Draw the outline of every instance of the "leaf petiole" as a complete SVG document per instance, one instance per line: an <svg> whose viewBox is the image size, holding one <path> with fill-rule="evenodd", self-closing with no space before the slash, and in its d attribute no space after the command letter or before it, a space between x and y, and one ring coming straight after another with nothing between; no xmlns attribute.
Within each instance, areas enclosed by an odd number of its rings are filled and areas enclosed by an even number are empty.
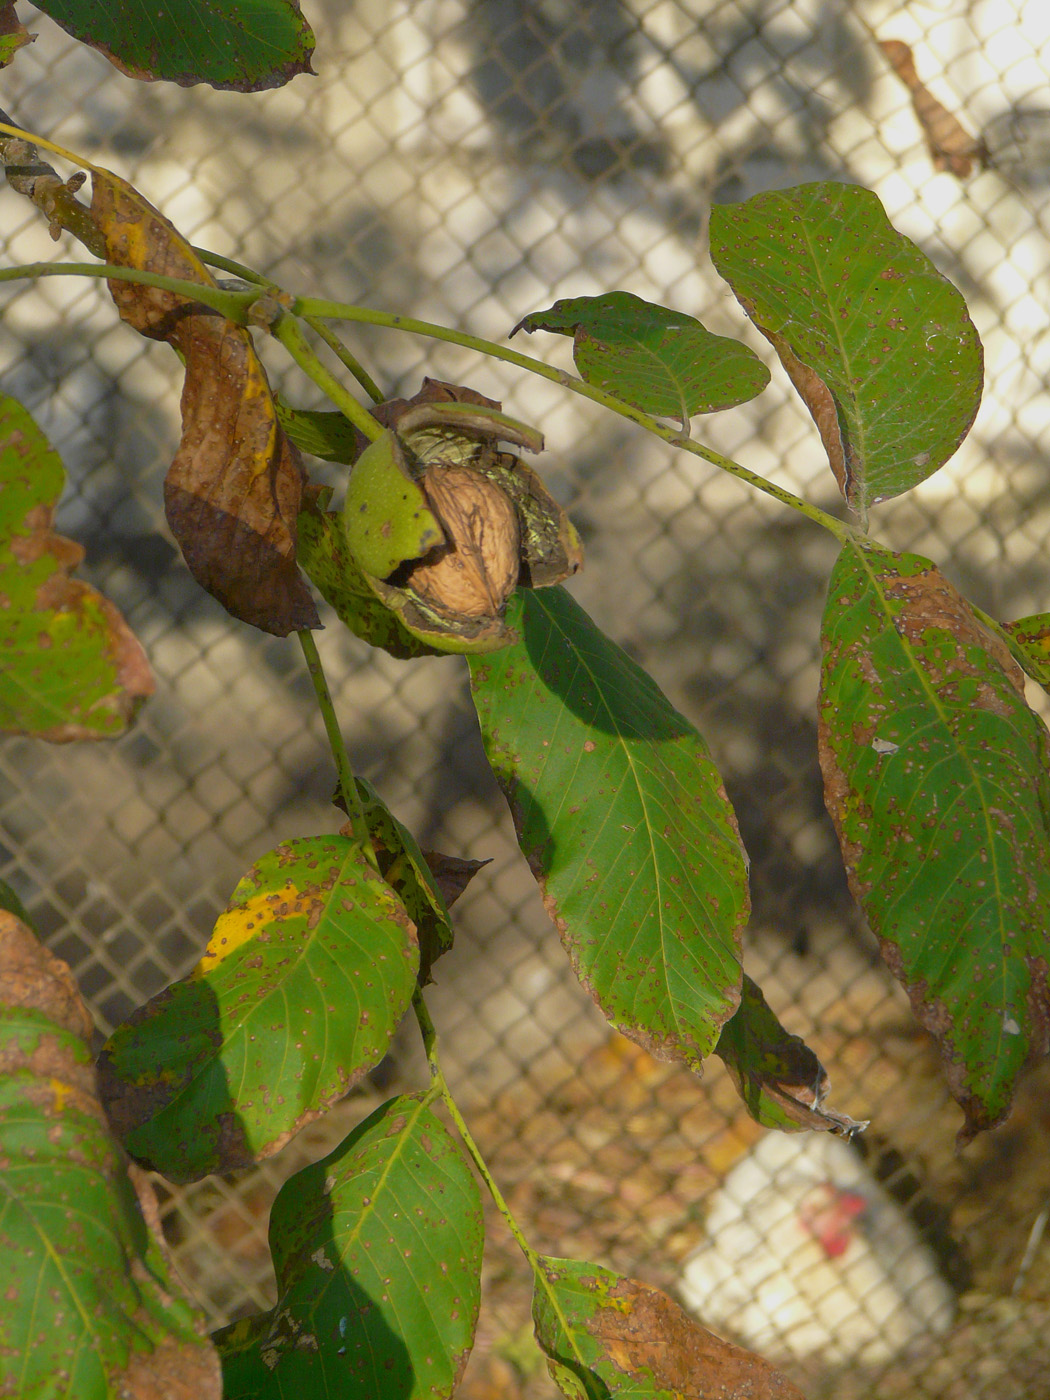
<svg viewBox="0 0 1050 1400"><path fill-rule="evenodd" d="M305 629L297 633L314 689L337 771L339 787L355 838L369 862L378 873L378 861L371 839L371 835L360 799L346 747L340 729L318 650L312 632Z"/></svg>
<svg viewBox="0 0 1050 1400"><path fill-rule="evenodd" d="M669 426L612 394L545 362L480 337L410 317L312 297L302 297L294 300L290 308L291 315L344 320L404 331L451 343L503 361L547 379L618 414L672 445L692 453L745 483L754 487L824 528L843 544L856 533L852 528L827 512L710 448L696 442L680 429Z"/></svg>

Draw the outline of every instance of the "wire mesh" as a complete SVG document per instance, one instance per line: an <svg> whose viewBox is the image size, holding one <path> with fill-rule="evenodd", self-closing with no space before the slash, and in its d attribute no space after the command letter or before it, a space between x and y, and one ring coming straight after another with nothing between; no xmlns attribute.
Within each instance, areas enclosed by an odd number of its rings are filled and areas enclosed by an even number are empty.
<svg viewBox="0 0 1050 1400"><path fill-rule="evenodd" d="M877 528L887 543L931 553L978 604L1005 618L1043 609L1050 510L1046 484L1050 10L1033 0L951 0L903 6L871 0L574 0L313 0L318 76L255 97L131 84L39 17L39 39L5 75L5 104L22 123L129 177L195 242L251 264L292 288L402 310L500 339L525 314L561 297L621 288L681 309L765 352L706 261L705 228L711 203L818 178L864 183L964 292L986 348L986 398L971 436L951 464L908 498L880 508ZM958 1157L952 1147L958 1123L928 1049L850 906L815 764L816 634L833 544L771 503L558 391L453 348L366 330L356 344L389 392L414 391L423 374L469 383L544 430L551 450L543 473L582 529L589 556L576 596L706 734L728 785L752 861L755 911L745 960L783 1020L815 1048L831 1072L836 1107L872 1121L866 1167L896 1199L957 1300L949 1330L893 1328L909 1305L906 1279L889 1269L878 1296L833 1275L824 1291L840 1305L835 1344L772 1316L762 1343L813 1396L1050 1396L1050 1254L1036 1231L1049 1197L1046 1074L1027 1083L1010 1123ZM56 749L12 739L1 747L3 875L18 889L50 947L71 964L103 1030L192 965L247 864L281 838L330 828L330 771L302 668L291 648L232 622L188 580L162 519L160 484L177 440L178 365L122 328L98 287L53 279L5 298L3 385L36 413L71 474L58 525L87 546L87 573L123 610L149 652L159 687L131 735L112 745ZM759 1136L715 1063L701 1084L613 1035L571 978L484 764L460 663L451 658L397 664L329 628L320 640L354 760L427 846L494 860L457 909L458 944L431 994L450 1079L505 1191L542 1251L582 1255L675 1289L726 1182ZM255 1172L162 1191L164 1220L183 1274L217 1324L273 1302L265 1219L276 1185L401 1084L420 1083L418 1053L406 1034L370 1084ZM754 402L693 429L715 448L831 508L836 494L809 421L777 368L771 389ZM491 1222L485 1310L465 1393L548 1394L528 1346L528 1285L497 1219ZM908 92L877 45L888 38L911 44L921 78L982 144L985 161L966 178L934 166ZM2 192L5 257L22 263L53 254L36 211ZM869 1312L867 1352L848 1341L841 1303ZM312 385L283 369L274 378L291 401L313 404ZM769 1236L760 1250L770 1270L781 1268Z"/></svg>

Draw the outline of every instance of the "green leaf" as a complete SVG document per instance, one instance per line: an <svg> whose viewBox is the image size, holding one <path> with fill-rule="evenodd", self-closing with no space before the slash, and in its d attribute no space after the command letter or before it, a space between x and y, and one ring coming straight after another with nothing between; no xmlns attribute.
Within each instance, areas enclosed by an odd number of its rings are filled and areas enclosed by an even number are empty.
<svg viewBox="0 0 1050 1400"><path fill-rule="evenodd" d="M518 595L507 615L521 640L488 658L471 660L472 686L488 758L510 804L518 837L579 979L613 1024L660 1059L679 1059L698 1070L739 1002L739 942L748 907L746 863L732 810L704 741L638 666L600 630L562 588Z"/></svg>
<svg viewBox="0 0 1050 1400"><path fill-rule="evenodd" d="M278 1279L279 1301L272 1313L227 1327L215 1338L224 1354L225 1400L303 1400L314 1395L366 1400L396 1396L400 1400L430 1400L451 1395L469 1356L479 1307L483 1222L479 1188L463 1152L421 1095L391 1099L356 1128L334 1153L293 1176L280 1191L271 1212L270 1239Z"/></svg>
<svg viewBox="0 0 1050 1400"><path fill-rule="evenodd" d="M150 1000L112 1034L99 1059L103 1095L114 1126L130 1154L178 1182L261 1160L279 1150L302 1126L321 1115L381 1059L412 997L419 963L414 927L391 889L378 877L355 843L341 835L293 839L264 856L238 885L228 909L219 919L204 957L191 975Z"/></svg>
<svg viewBox="0 0 1050 1400"><path fill-rule="evenodd" d="M863 514L870 504L899 495L926 479L951 457L969 430L981 401L982 347L961 295L916 245L893 229L876 195L857 186L826 182L758 195L739 205L715 205L711 217L711 254L717 270L730 284L748 315L769 339L816 422L838 484L850 506Z"/></svg>
<svg viewBox="0 0 1050 1400"><path fill-rule="evenodd" d="M40 9L77 39L97 49L127 76L145 80L165 79L186 87L205 82L216 88L249 92L282 86L299 73L309 72L315 37L300 12L298 0L165 0L162 6L147 0L39 0Z"/></svg>
<svg viewBox="0 0 1050 1400"><path fill-rule="evenodd" d="M358 438L353 424L339 411L292 409L275 396L275 406L280 423L286 434L296 447L320 459L345 464L352 463L359 452Z"/></svg>
<svg viewBox="0 0 1050 1400"><path fill-rule="evenodd" d="M998 634L1002 636L1013 657L1024 670L1044 687L1050 686L1050 613L1027 616L1011 623L993 624Z"/></svg>
<svg viewBox="0 0 1050 1400"><path fill-rule="evenodd" d="M60 460L26 410L13 398L0 394L0 608L0 729L57 742L112 737L123 732L154 685L145 654L117 610L93 588L69 575L84 557L82 547L52 531L53 510L65 483L65 473Z"/></svg>
<svg viewBox="0 0 1050 1400"><path fill-rule="evenodd" d="M415 656L444 654L409 631L401 622L396 612L381 602L351 555L339 515L324 509L330 490L326 488L312 496L308 488L304 495L303 508L297 518L298 541L297 562L341 620L353 633L371 645L379 647L398 659L407 659Z"/></svg>
<svg viewBox="0 0 1050 1400"><path fill-rule="evenodd" d="M766 1002L760 987L744 974L740 1005L730 1020L723 1026L715 1052L722 1058L752 1118L764 1126L786 1131L827 1130L846 1136L867 1125L822 1107L830 1086L824 1066L799 1037L786 1031Z"/></svg>
<svg viewBox="0 0 1050 1400"><path fill-rule="evenodd" d="M0 68L8 66L13 60L19 49L35 40L36 34L29 33L17 18L13 9L13 3L0 7Z"/></svg>
<svg viewBox="0 0 1050 1400"><path fill-rule="evenodd" d="M537 1340L547 1359L549 1372L561 1391L572 1400L677 1400L687 1397L752 1397L756 1400L803 1400L801 1393L760 1358L707 1332L667 1295L632 1278L583 1261L540 1257L534 1290L533 1315Z"/></svg>
<svg viewBox="0 0 1050 1400"><path fill-rule="evenodd" d="M373 786L365 780L358 778L356 784L379 864L380 873L401 901L416 928L420 955L419 982L421 986L429 982L433 963L452 948L454 936L446 901L430 868L412 833L392 814ZM336 803L344 810L343 802L337 796Z"/></svg>
<svg viewBox="0 0 1050 1400"><path fill-rule="evenodd" d="M0 911L6 911L12 913L28 928L32 928L32 923L16 891L5 881L0 878Z"/></svg>
<svg viewBox="0 0 1050 1400"><path fill-rule="evenodd" d="M852 543L845 546L833 571L823 625L824 658L820 702L820 745L827 803L837 829L849 879L893 971L908 991L917 1016L939 1042L950 1086L965 1113L964 1141L1006 1116L1018 1076L1031 1057L1046 1054L1050 1009L1047 969L1050 953L1050 744L1043 724L1024 702L1022 674L999 639L979 623L968 604L932 563L920 557Z"/></svg>
<svg viewBox="0 0 1050 1400"><path fill-rule="evenodd" d="M527 316L510 332L543 330L574 336L574 360L584 380L645 412L678 419L685 430L691 415L712 412L745 402L760 393L769 382L769 371L747 346L707 331L697 319L646 301L629 293L619 291L598 296L558 300L550 309Z"/></svg>
<svg viewBox="0 0 1050 1400"><path fill-rule="evenodd" d="M70 1400L117 1400L117 1396L159 1394L173 1374L183 1376L186 1387L177 1394L219 1400L218 1360L203 1336L203 1320L185 1300L145 1222L121 1152L109 1134L96 1093L91 1053L84 1037L91 1025L66 965L49 956L12 915L0 915L0 987L21 1004L0 1004L0 1243L4 1267L3 1306L0 1310L0 1395ZM150 1187L144 1180L140 1188L148 1200Z"/></svg>

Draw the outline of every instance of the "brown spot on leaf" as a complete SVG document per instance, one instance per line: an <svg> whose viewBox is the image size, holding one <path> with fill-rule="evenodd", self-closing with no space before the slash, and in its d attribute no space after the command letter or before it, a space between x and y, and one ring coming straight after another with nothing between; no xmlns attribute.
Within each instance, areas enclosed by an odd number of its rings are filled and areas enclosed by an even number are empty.
<svg viewBox="0 0 1050 1400"><path fill-rule="evenodd" d="M0 1005L29 1008L42 1012L58 1026L89 1043L94 1027L68 966L42 946L28 927L11 912L0 910Z"/></svg>

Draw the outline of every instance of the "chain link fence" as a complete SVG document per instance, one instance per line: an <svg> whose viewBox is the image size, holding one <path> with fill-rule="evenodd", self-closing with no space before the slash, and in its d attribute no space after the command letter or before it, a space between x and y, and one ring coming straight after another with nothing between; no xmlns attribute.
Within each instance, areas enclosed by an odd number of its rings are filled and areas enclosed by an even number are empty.
<svg viewBox="0 0 1050 1400"><path fill-rule="evenodd" d="M796 0L310 0L319 75L255 97L134 84L30 14L40 39L4 75L4 104L22 124L127 176L196 243L249 263L291 288L403 311L500 339L525 314L561 297L621 288L683 310L767 352L706 260L710 204L817 178L864 183L964 293L987 350L986 399L971 436L949 466L906 499L879 508L876 528L889 544L930 553L980 606L1005 619L1045 609L1050 505L1046 384L1050 363L1050 9L1036 0ZM752 857L755 911L745 961L783 1021L811 1043L831 1072L835 1108L871 1120L863 1172L879 1179L950 1290L952 1322L900 1330L909 1281L888 1271L879 1301L842 1273L810 1300L824 1333L773 1316L762 1343L811 1396L1050 1397L1050 1252L1039 1240L1050 1197L1048 1075L1028 1080L1010 1122L957 1157L957 1121L928 1047L851 908L816 769L817 628L834 542L738 484L556 389L456 349L365 328L355 346L388 392L414 392L424 374L471 384L547 434L546 482L570 508L589 552L575 595L708 736ZM190 582L163 523L160 485L177 441L178 363L121 326L99 286L56 279L4 295L3 386L36 413L71 474L57 524L87 547L86 573L120 606L150 654L159 686L132 733L115 744L55 748L9 739L0 747L2 875L21 893L49 947L71 964L103 1030L192 966L241 873L278 839L332 828L327 750L296 649L231 621ZM716 1216L715 1203L759 1136L716 1061L701 1083L614 1036L571 977L483 760L461 663L452 657L399 664L329 627L320 639L353 759L425 845L493 861L457 907L458 949L440 965L431 1000L450 1079L509 1199L544 1252L585 1256L673 1289ZM421 1084L419 1054L407 1033L368 1084L263 1168L161 1192L164 1223L185 1279L217 1324L273 1303L265 1220L277 1184L400 1086ZM705 442L833 510L837 494L811 424L777 367L771 388L753 403L693 425ZM548 1395L551 1387L528 1347L528 1282L497 1219L490 1229L485 1311L464 1394ZM969 177L934 168L908 93L877 44L893 38L911 45L921 78L982 145ZM4 190L0 231L9 263L55 255L37 212ZM277 386L293 403L315 404L314 388L273 361ZM865 1346L850 1341L850 1308L868 1316Z"/></svg>

